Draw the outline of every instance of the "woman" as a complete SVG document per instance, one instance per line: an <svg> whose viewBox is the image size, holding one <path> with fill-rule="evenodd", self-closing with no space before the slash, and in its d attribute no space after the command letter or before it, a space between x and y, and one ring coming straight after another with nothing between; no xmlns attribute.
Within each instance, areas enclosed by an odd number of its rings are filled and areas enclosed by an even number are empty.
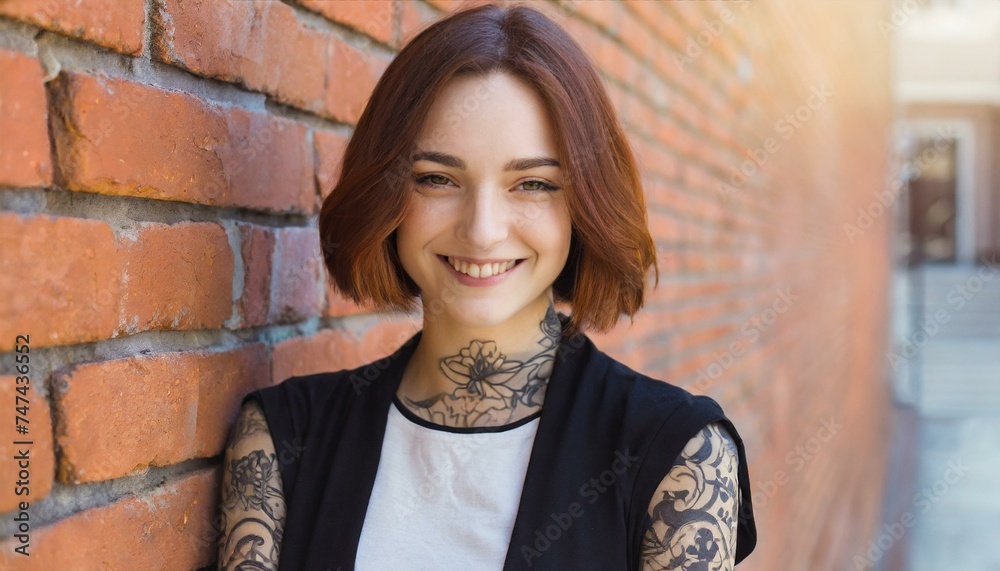
<svg viewBox="0 0 1000 571"><path fill-rule="evenodd" d="M752 551L756 540L743 442L716 402L631 370L596 348L582 330L606 330L641 308L648 269L656 270L654 244L646 225L644 198L633 156L592 63L564 31L531 7L485 5L453 14L426 29L403 48L381 78L345 152L341 177L321 208L320 228L326 265L337 288L356 301L384 309L423 310L423 327L390 357L350 370L295 377L248 395L225 454L219 568L228 569L730 569ZM557 301L571 305L571 317L554 310Z"/></svg>

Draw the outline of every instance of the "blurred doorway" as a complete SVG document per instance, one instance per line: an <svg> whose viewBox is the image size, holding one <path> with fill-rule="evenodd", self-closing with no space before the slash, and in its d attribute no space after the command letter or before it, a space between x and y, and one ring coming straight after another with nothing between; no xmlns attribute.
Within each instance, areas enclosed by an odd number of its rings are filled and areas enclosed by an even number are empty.
<svg viewBox="0 0 1000 571"><path fill-rule="evenodd" d="M909 224L910 248L910 265L915 266L924 263L955 263L957 259L957 139L925 138L916 141L914 155L922 162L918 173L909 183L910 201Z"/></svg>

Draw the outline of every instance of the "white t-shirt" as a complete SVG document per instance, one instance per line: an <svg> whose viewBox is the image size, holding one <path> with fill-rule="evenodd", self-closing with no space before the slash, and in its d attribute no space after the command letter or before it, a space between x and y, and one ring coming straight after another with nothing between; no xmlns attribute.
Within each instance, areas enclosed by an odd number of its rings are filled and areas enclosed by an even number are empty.
<svg viewBox="0 0 1000 571"><path fill-rule="evenodd" d="M438 425L421 418L408 409L394 396L388 417L377 473L361 533L355 565L358 571L381 571L386 569L431 570L502 570L515 519L529 459L541 411L507 425L487 428L457 428Z"/></svg>

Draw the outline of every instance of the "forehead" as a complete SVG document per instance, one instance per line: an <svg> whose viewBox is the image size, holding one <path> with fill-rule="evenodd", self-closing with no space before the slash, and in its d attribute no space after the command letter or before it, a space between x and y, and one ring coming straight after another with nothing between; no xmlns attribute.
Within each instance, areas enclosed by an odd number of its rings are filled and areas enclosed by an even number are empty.
<svg viewBox="0 0 1000 571"><path fill-rule="evenodd" d="M459 77L448 81L430 109L417 141L417 147L448 153L464 158L469 163L503 164L511 158L527 156L556 156L558 147L555 131L541 97L525 82L509 74L496 73L489 76Z"/></svg>

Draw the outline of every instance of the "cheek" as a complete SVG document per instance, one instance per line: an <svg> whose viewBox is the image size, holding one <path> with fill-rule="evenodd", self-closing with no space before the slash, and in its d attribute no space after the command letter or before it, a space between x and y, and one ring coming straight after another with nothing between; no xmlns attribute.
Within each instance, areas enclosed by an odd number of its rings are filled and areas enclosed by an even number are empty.
<svg viewBox="0 0 1000 571"><path fill-rule="evenodd" d="M566 205L564 201L560 201L558 208L553 209L551 216L547 223L548 232L551 240L554 246L562 257L567 257L570 249L572 234L572 221Z"/></svg>
<svg viewBox="0 0 1000 571"><path fill-rule="evenodd" d="M401 265L406 273L413 276L413 261L420 246L421 238L419 234L420 226L415 219L407 216L396 229L396 247Z"/></svg>
<svg viewBox="0 0 1000 571"><path fill-rule="evenodd" d="M416 202L411 204L396 231L397 237L397 247L401 253L405 251L413 251L419 249L428 229L428 221L432 219L432 215L427 212L427 208Z"/></svg>
<svg viewBox="0 0 1000 571"><path fill-rule="evenodd" d="M571 242L572 228L570 216L564 204L548 204L543 207L536 207L530 216L522 218L521 232L540 252L544 252L547 258L555 264L558 257L560 266L568 256Z"/></svg>
<svg viewBox="0 0 1000 571"><path fill-rule="evenodd" d="M443 231L449 223L449 213L442 201L421 200L416 196L396 230L396 247L404 270L412 276L419 266L428 262L422 257L426 249L432 246L434 242L440 238Z"/></svg>

